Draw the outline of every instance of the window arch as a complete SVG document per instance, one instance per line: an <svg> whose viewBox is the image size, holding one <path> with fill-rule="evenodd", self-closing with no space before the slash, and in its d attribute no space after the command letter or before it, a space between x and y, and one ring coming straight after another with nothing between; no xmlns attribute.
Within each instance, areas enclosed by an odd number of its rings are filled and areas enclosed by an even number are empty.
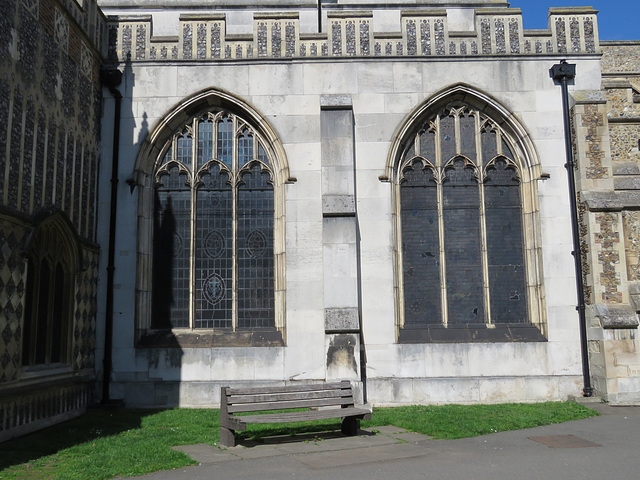
<svg viewBox="0 0 640 480"><path fill-rule="evenodd" d="M134 183L140 186L138 258L138 334L147 337L151 330L181 329L222 334L261 331L260 336L236 337L230 344L267 344L284 341L284 227L284 185L289 179L282 147L268 123L248 105L221 91L207 90L188 99L161 121L145 141L137 162ZM182 345L190 345L184 336ZM264 332L277 332L275 336Z"/></svg>
<svg viewBox="0 0 640 480"><path fill-rule="evenodd" d="M544 340L537 249L535 194L534 171L525 161L522 145L505 123L501 124L481 106L455 97L437 103L420 115L397 150L398 159L392 173L395 185L397 253L396 286L398 305L399 340L405 342L438 341L499 341Z"/></svg>

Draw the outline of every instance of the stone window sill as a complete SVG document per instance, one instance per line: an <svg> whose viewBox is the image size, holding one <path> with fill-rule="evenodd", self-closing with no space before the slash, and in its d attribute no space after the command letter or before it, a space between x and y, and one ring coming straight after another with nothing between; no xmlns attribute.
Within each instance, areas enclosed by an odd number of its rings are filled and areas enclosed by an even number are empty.
<svg viewBox="0 0 640 480"><path fill-rule="evenodd" d="M399 329L398 343L414 344L419 343L499 343L522 342L547 342L546 338L537 327L530 325L515 325L499 324L492 328L488 328L484 325L471 324L445 327L441 325L436 325L416 327L407 327Z"/></svg>
<svg viewBox="0 0 640 480"><path fill-rule="evenodd" d="M137 348L211 348L234 347L269 347L284 346L285 344L282 332L272 329L239 331L189 330L173 329L175 330L153 330L142 332L136 345Z"/></svg>

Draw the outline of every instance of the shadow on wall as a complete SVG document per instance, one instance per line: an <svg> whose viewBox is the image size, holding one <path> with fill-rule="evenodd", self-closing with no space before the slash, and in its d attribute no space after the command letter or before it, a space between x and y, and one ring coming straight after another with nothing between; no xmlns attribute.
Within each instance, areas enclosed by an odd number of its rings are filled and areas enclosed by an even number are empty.
<svg viewBox="0 0 640 480"><path fill-rule="evenodd" d="M172 197L168 196L164 210L156 191L154 197L154 230L153 253L153 274L152 278L153 284L152 317L151 329L171 330L171 307L174 301L173 294L173 276L174 254L176 246L176 223L172 203Z"/></svg>
<svg viewBox="0 0 640 480"><path fill-rule="evenodd" d="M121 373L114 369L111 374L112 397L123 399L127 406L157 406L178 405L183 352L178 340L171 330L171 309L175 300L172 287L174 275L176 223L171 196L162 207L156 194L154 209L153 263L156 267L152 275L153 289L151 331L147 331L141 338L117 338L117 332L129 330L123 325L118 325L117 321L131 321L129 315L119 314L117 305L131 303L117 295L130 295L130 289L116 289L114 297L115 313L114 324L114 356L122 348L134 343L136 361L144 365L146 371L134 381L120 381L119 374L128 375L128 366ZM119 147L123 153L132 151L128 147L141 145L149 134L148 115L145 110L140 120L133 109L135 78L129 55L124 64L122 83L120 87L122 93ZM122 282L130 283L132 278L136 278L136 264L130 260L135 257L138 249L134 246L126 255L120 254L115 261L115 270ZM121 206L116 217L116 235L123 235L131 223L128 217L131 211ZM141 194L134 182L127 181L130 190L118 190L124 204L138 203L137 198L129 198ZM131 167L135 163L135 159L123 157L119 174L124 174L125 178L133 178ZM120 363L116 357L115 366Z"/></svg>

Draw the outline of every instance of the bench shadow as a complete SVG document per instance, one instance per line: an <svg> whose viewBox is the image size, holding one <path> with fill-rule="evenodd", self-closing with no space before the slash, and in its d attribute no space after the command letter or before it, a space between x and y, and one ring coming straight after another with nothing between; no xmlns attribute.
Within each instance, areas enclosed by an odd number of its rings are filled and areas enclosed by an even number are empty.
<svg viewBox="0 0 640 480"><path fill-rule="evenodd" d="M251 431L237 432L236 436L238 445L250 448L265 445L280 445L300 443L309 443L341 438L348 438L350 437L340 432L340 424L336 423L334 431L326 425L320 425L315 428L307 426L284 428L274 428L257 431ZM358 436L374 436L376 433L360 429L358 429Z"/></svg>

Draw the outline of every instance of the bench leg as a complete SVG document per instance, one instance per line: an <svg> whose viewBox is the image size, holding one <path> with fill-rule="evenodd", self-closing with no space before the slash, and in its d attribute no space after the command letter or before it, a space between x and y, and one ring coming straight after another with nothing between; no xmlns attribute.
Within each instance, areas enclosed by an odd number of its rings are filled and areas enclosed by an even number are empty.
<svg viewBox="0 0 640 480"><path fill-rule="evenodd" d="M220 429L220 441L219 443L223 446L228 447L232 447L236 446L235 435L235 431L221 426Z"/></svg>
<svg viewBox="0 0 640 480"><path fill-rule="evenodd" d="M346 417L342 419L341 430L344 435L350 436L354 436L358 435L359 421L358 417Z"/></svg>

